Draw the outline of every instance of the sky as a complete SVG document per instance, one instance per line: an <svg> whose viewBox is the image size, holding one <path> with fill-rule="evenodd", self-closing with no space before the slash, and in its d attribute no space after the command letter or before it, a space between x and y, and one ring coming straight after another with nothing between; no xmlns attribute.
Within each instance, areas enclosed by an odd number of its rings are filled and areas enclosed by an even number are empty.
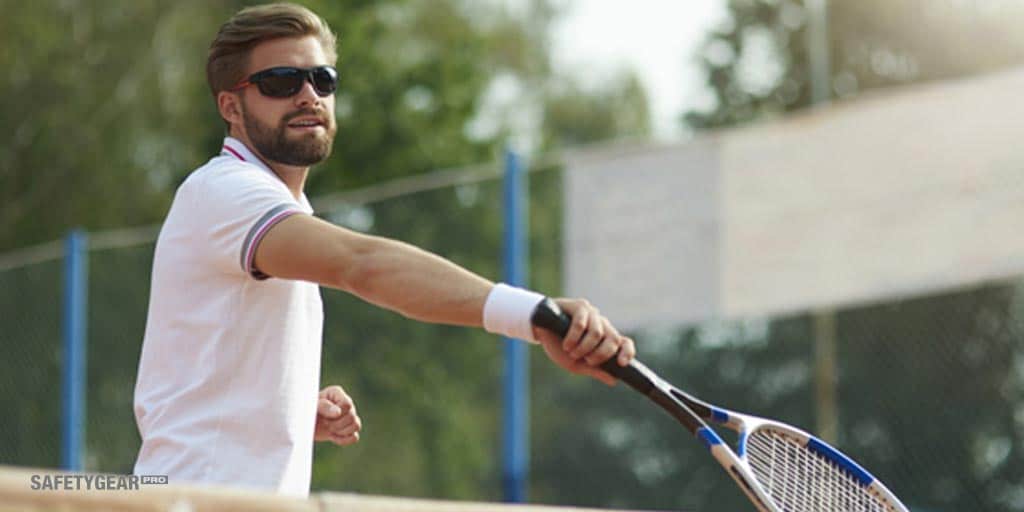
<svg viewBox="0 0 1024 512"><path fill-rule="evenodd" d="M633 68L639 75L649 95L655 139L670 140L683 136L678 117L689 107L699 105L704 94L703 77L691 57L707 31L721 21L725 15L724 0L566 0L565 13L556 25L552 50L555 65L582 77L592 77L596 84L606 75L618 69Z"/></svg>

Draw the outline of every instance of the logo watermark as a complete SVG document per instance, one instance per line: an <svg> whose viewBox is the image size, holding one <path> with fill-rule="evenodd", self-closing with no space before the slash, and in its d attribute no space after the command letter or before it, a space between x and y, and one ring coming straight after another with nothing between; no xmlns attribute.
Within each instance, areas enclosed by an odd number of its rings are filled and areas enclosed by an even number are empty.
<svg viewBox="0 0 1024 512"><path fill-rule="evenodd" d="M114 490L118 491L127 490L139 490L141 485L163 485L168 483L168 475L123 475L101 474L33 474L30 478L30 486L31 490L71 491Z"/></svg>

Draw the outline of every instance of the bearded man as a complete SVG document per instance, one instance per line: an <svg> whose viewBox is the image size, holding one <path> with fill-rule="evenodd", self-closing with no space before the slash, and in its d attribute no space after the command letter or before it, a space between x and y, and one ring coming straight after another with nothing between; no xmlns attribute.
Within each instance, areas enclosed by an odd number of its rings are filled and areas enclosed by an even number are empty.
<svg viewBox="0 0 1024 512"><path fill-rule="evenodd" d="M541 344L551 359L568 371L588 375L610 384L615 380L598 366L613 357L626 366L635 354L633 341L621 335L593 306L581 299L556 299L556 303L574 319L564 339L530 325L530 313L544 296L527 290L494 283L433 254L401 242L354 232L315 217L303 189L311 166L329 157L336 129L334 94L338 85L335 36L319 15L293 4L269 4L241 10L221 27L208 54L207 79L227 131L220 154L190 174L178 189L156 244L149 309L133 404L142 443L134 473L168 476L170 481L254 487L295 496L309 495L314 440L346 445L358 441L362 424L352 400L339 385L319 387L323 316L319 286L335 288L418 321L475 327Z"/></svg>

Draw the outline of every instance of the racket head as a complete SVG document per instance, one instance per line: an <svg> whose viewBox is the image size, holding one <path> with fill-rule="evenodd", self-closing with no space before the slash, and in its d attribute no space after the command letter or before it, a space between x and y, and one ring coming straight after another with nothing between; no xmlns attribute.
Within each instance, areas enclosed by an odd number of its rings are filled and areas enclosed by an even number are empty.
<svg viewBox="0 0 1024 512"><path fill-rule="evenodd" d="M729 455L712 452L719 461L745 489L747 493L758 506L771 512L817 512L823 510L846 512L908 512L906 506L876 478L849 457L823 441L800 429L786 424L713 406L670 385L669 392L678 400L697 412L706 421L723 426L738 433L737 465Z"/></svg>
<svg viewBox="0 0 1024 512"><path fill-rule="evenodd" d="M794 512L806 512L827 510L840 512L909 512L893 493L861 466L840 451L802 430L779 422L730 413L734 416L741 416L744 429L740 435L737 453L757 494L770 506L779 511Z"/></svg>

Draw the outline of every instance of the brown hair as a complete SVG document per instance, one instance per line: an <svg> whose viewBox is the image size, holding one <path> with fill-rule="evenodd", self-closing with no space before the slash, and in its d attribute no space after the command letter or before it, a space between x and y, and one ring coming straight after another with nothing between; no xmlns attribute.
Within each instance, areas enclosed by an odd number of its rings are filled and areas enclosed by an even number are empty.
<svg viewBox="0 0 1024 512"><path fill-rule="evenodd" d="M316 36L332 65L337 60L336 47L336 37L324 20L305 7L289 3L274 3L242 9L221 26L209 49L206 71L208 83L215 100L219 92L227 90L243 80L251 50L260 43L277 38Z"/></svg>

